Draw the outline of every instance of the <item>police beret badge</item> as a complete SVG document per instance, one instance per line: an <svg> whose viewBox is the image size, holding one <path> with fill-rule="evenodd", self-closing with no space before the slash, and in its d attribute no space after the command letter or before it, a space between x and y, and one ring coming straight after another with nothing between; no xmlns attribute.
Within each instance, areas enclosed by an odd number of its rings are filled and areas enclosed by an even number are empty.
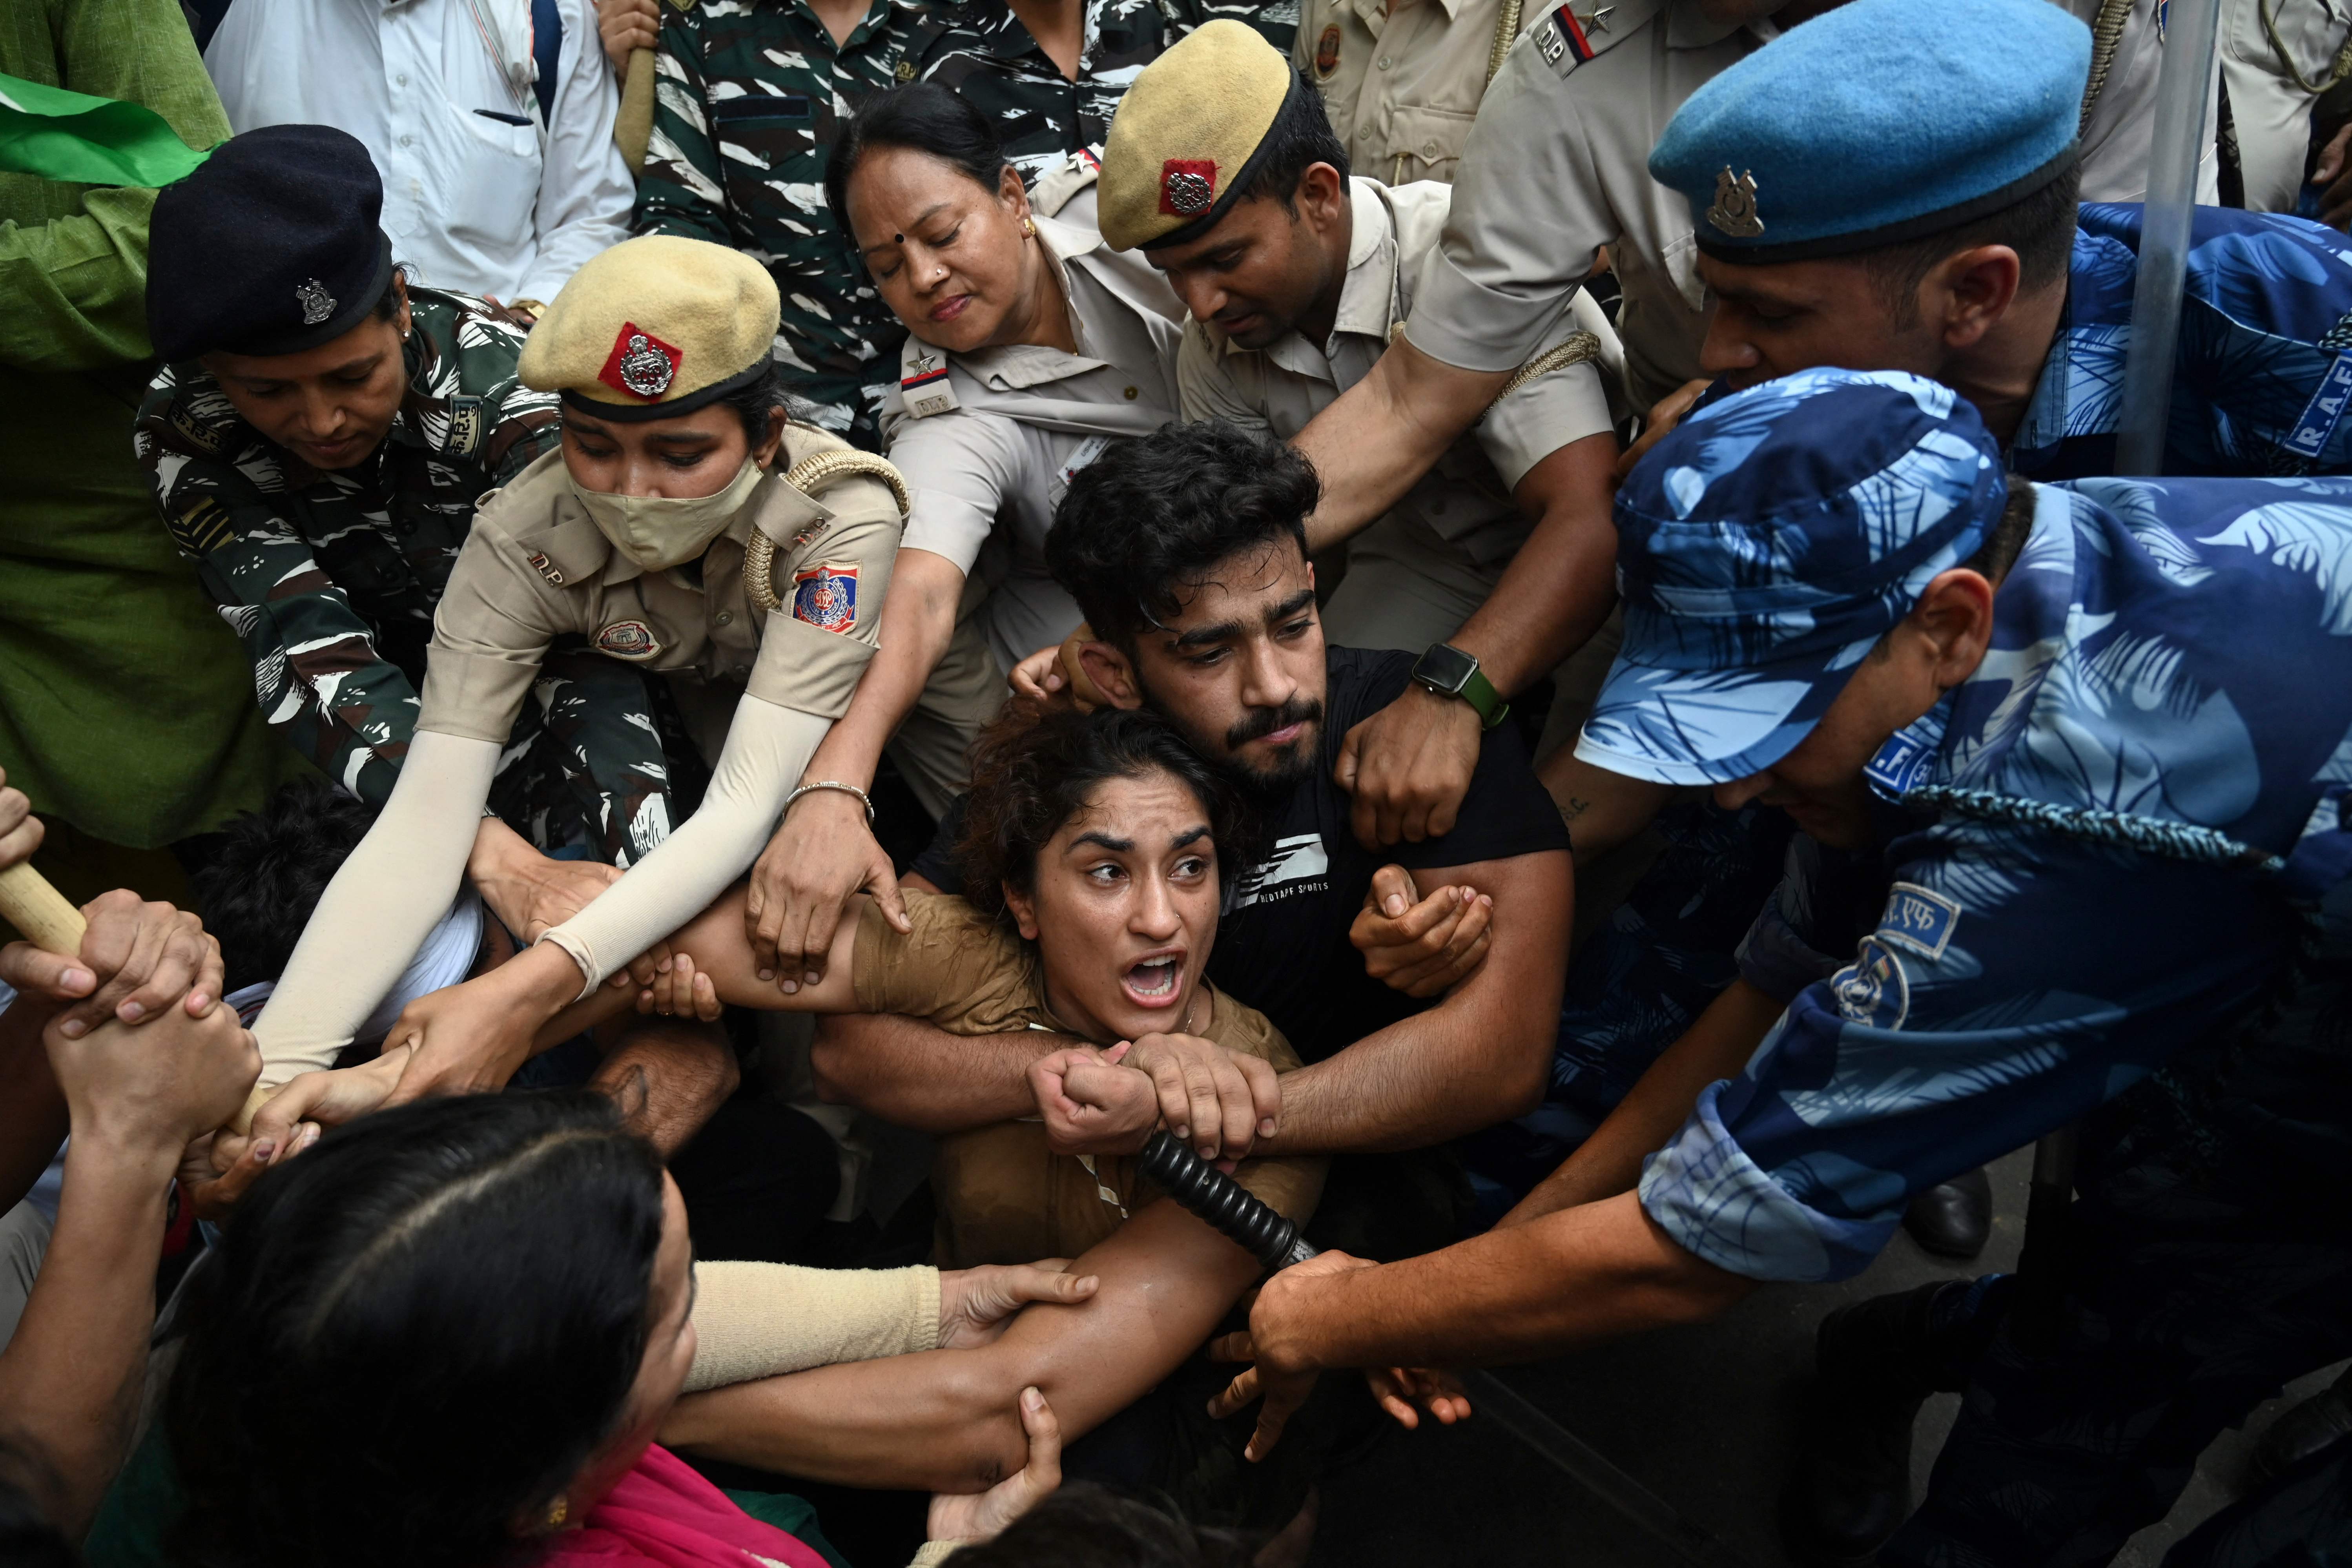
<svg viewBox="0 0 2352 1568"><path fill-rule="evenodd" d="M827 562L795 573L792 609L793 618L825 631L847 635L855 623L859 567L856 563Z"/></svg>
<svg viewBox="0 0 2352 1568"><path fill-rule="evenodd" d="M597 379L605 384L648 402L658 398L669 389L683 362L683 352L625 321L616 335L609 358Z"/></svg>
<svg viewBox="0 0 2352 1568"><path fill-rule="evenodd" d="M300 308L303 326L321 325L333 316L337 309L337 300L320 279L314 278L302 281L295 289L297 302Z"/></svg>
<svg viewBox="0 0 2352 1568"><path fill-rule="evenodd" d="M1760 237L1766 229L1757 211L1757 185L1750 171L1736 176L1727 163L1717 176L1714 202L1706 214L1708 223L1723 233L1740 239Z"/></svg>
<svg viewBox="0 0 2352 1568"><path fill-rule="evenodd" d="M1206 212L1214 205L1216 165L1213 161L1169 159L1163 163L1160 210L1170 215L1190 218Z"/></svg>

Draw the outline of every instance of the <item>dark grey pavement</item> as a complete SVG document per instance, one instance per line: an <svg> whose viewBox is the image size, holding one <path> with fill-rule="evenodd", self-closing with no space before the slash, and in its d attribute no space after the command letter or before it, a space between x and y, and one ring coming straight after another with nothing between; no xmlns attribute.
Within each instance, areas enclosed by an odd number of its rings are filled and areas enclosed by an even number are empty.
<svg viewBox="0 0 2352 1568"><path fill-rule="evenodd" d="M1503 1373L1517 1388L1757 1568L1785 1565L1773 1524L1774 1502L1795 1428L1799 1391L1811 1363L1813 1326L1832 1307L1928 1281L2012 1268L2021 1237L2030 1152L2021 1151L1995 1165L1996 1234L1983 1258L1958 1268L1926 1254L1903 1234L1863 1277L1833 1286L1767 1289L1713 1323L1672 1329ZM1505 1433L1475 1419L1462 1426L1395 1433L1363 1460L1331 1478L1313 1561L1318 1568L1448 1568L1454 1564L1579 1564L1597 1568L1662 1568L1676 1560L1639 1538ZM2230 1500L2247 1444L2288 1400L2267 1405L2241 1430L2217 1442L2170 1518L2137 1536L2116 1561L2123 1568L2154 1568L2171 1542ZM1956 1395L1933 1399L1923 1415L1914 1453L1919 1489L1958 1406ZM2326 1385L2330 1372L2294 1385L2290 1399Z"/></svg>

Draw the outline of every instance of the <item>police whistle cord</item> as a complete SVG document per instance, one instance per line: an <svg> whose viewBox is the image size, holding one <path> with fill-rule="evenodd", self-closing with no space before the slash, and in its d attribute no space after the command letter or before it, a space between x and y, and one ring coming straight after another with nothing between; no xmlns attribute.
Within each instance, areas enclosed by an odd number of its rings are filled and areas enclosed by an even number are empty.
<svg viewBox="0 0 2352 1568"><path fill-rule="evenodd" d="M1731 1550L1487 1371L1466 1369L1454 1373L1479 1411L1685 1563L1713 1568L1747 1568ZM1294 1223L1273 1210L1164 1130L1154 1133L1139 1154L1139 1167L1181 1205L1255 1256L1268 1271L1277 1271L1318 1255Z"/></svg>

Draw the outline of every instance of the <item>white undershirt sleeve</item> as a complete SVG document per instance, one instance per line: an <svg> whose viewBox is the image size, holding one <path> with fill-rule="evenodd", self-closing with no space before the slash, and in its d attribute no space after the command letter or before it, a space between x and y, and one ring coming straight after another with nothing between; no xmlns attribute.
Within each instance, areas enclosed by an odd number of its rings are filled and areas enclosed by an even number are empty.
<svg viewBox="0 0 2352 1568"><path fill-rule="evenodd" d="M579 913L543 936L570 954L584 974L582 997L637 956L694 919L753 864L777 825L784 801L832 724L830 719L782 707L748 695L740 700L704 803L684 825Z"/></svg>
<svg viewBox="0 0 2352 1568"><path fill-rule="evenodd" d="M264 1058L258 1087L274 1088L306 1071L326 1068L387 994L452 902L476 838L500 748L493 742L420 730L415 732L383 811L329 884L253 1030Z"/></svg>

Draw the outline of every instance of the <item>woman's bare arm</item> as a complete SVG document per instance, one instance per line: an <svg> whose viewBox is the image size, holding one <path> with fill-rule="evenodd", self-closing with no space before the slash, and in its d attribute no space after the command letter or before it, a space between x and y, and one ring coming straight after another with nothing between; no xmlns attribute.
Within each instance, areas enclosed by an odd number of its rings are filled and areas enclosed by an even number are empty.
<svg viewBox="0 0 2352 1568"><path fill-rule="evenodd" d="M690 973L709 976L721 1003L757 1009L837 1013L858 1011L852 980L856 935L866 898L857 894L836 929L824 979L814 985L799 982L791 993L782 989L782 981L761 981L744 923L745 886L738 883L669 940L674 966L682 959L690 963ZM634 1011L640 988L632 984L615 989L609 985L567 1007L537 1034L532 1050L541 1052L598 1025Z"/></svg>
<svg viewBox="0 0 2352 1568"><path fill-rule="evenodd" d="M1078 1307L1034 1304L997 1341L981 1349L932 1352L814 1370L688 1396L679 1402L661 1429L665 1445L805 1478L854 1485L955 1492L982 1491L1025 1463L1026 1444L1015 1405L1024 1386L1039 1386L1057 1415L1066 1439L1074 1440L1155 1386L1200 1345L1260 1270L1255 1258L1166 1199L1152 1204L1071 1265L1072 1274L1097 1276L1102 1283L1093 1300Z"/></svg>

